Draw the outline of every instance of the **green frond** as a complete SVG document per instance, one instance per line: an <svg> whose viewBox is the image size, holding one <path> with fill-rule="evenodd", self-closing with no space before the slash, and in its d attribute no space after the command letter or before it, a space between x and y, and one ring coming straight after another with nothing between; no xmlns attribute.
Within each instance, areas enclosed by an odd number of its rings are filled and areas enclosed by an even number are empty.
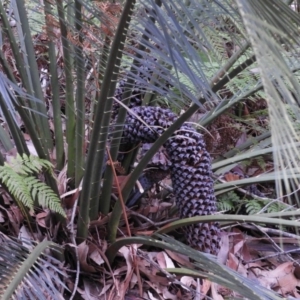
<svg viewBox="0 0 300 300"><path fill-rule="evenodd" d="M42 171L44 169L52 174L52 170L53 166L52 165L49 161L45 160L33 155L28 155L24 154L21 157L18 153L16 157L16 158L7 163L15 172L26 175L27 174L37 173Z"/></svg>
<svg viewBox="0 0 300 300"><path fill-rule="evenodd" d="M31 210L33 210L35 200L37 200L38 204L55 212L60 214L65 217L65 213L61 205L60 199L52 189L46 184L35 177L30 175L38 173L44 169L52 174L52 164L45 160L32 155L28 156L24 154L22 157L19 155L3 166L0 166L0 179L18 204L20 202Z"/></svg>
<svg viewBox="0 0 300 300"><path fill-rule="evenodd" d="M21 167L28 173L26 174L31 174L35 172L37 173L37 172L41 171L42 167L40 166L39 159L38 157L34 157L33 155L28 156L25 154L24 153L22 157L19 156L19 160L21 163Z"/></svg>
<svg viewBox="0 0 300 300"><path fill-rule="evenodd" d="M24 177L23 179L26 184L29 188L30 189L32 198L38 200L38 204L62 215L62 216L66 216L61 204L60 200L50 187L36 178L32 176L28 176L30 177Z"/></svg>
<svg viewBox="0 0 300 300"><path fill-rule="evenodd" d="M13 159L8 162L5 162L5 166L7 166L12 169L16 173L25 175L29 173L31 173L30 169L27 169L29 168L23 166L23 159L18 153L17 156ZM25 160L27 156L25 154L24 156Z"/></svg>
<svg viewBox="0 0 300 300"><path fill-rule="evenodd" d="M247 215L252 215L264 213L276 213L291 209L291 206L278 200L270 199L243 199L238 196L236 192L230 190L229 192L222 194L217 197L217 206L219 211L228 211L232 210L236 212L239 207L245 207Z"/></svg>
<svg viewBox="0 0 300 300"><path fill-rule="evenodd" d="M230 192L218 196L217 201L218 199L217 206L219 211L226 211L235 210L237 206L242 201L234 191L230 191Z"/></svg>
<svg viewBox="0 0 300 300"><path fill-rule="evenodd" d="M246 205L246 210L247 214L252 215L257 214L263 207L261 203L261 202L253 200L251 201L249 201Z"/></svg>
<svg viewBox="0 0 300 300"><path fill-rule="evenodd" d="M246 206L245 204L247 214L252 215L260 213L276 213L281 212L290 208L291 207L281 201L269 200L258 200L255 199L247 201Z"/></svg>
<svg viewBox="0 0 300 300"><path fill-rule="evenodd" d="M10 193L17 202L19 201L21 202L27 207L31 210L33 210L34 201L32 197L31 196L30 189L29 187L24 180L24 176L20 175L16 172L9 166L7 165L3 165L5 166L0 166L0 179L2 182L7 188Z"/></svg>

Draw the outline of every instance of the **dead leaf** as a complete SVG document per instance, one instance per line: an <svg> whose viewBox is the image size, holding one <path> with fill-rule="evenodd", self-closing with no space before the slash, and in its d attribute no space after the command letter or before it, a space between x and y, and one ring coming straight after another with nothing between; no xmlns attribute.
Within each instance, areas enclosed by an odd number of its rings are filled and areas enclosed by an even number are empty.
<svg viewBox="0 0 300 300"><path fill-rule="evenodd" d="M207 295L207 294L211 287L211 283L212 285L211 281L207 280L208 279L203 279L203 281L201 287L201 294L203 295Z"/></svg>
<svg viewBox="0 0 300 300"><path fill-rule="evenodd" d="M57 177L57 183L59 195L63 195L66 192L67 188L68 179L67 178L67 163L62 170L60 172Z"/></svg>
<svg viewBox="0 0 300 300"><path fill-rule="evenodd" d="M10 205L12 201L12 199L10 195L2 188L0 190L1 191L1 195L3 199L4 204L6 205Z"/></svg>
<svg viewBox="0 0 300 300"><path fill-rule="evenodd" d="M229 237L227 233L223 232L221 236L221 245L220 250L217 256L218 261L223 264L226 264L227 258L228 260L229 246Z"/></svg>
<svg viewBox="0 0 300 300"><path fill-rule="evenodd" d="M247 277L248 272L244 265L240 262L236 256L231 253L229 253L229 258L227 262L227 266L232 269L243 275L245 277Z"/></svg>
<svg viewBox="0 0 300 300"><path fill-rule="evenodd" d="M0 212L0 223L4 223L5 221L5 220L4 216L2 212Z"/></svg>
<svg viewBox="0 0 300 300"><path fill-rule="evenodd" d="M46 212L45 211L38 213L36 216L37 223L42 227L44 228L48 227L46 225L46 219L49 213L50 212Z"/></svg>
<svg viewBox="0 0 300 300"><path fill-rule="evenodd" d="M134 247L134 245L132 245L129 247L124 246L119 249L119 253L123 254L124 257L126 261L126 276L124 281L122 283L121 281L119 292L118 290L118 295L120 295L120 299L124 299L125 297L126 292L128 289L134 270L132 262L132 247Z"/></svg>
<svg viewBox="0 0 300 300"><path fill-rule="evenodd" d="M89 247L86 242L87 241L85 241L78 245L78 257L80 264L81 268L83 271L95 273L96 271L96 269L87 262L88 255L89 251Z"/></svg>
<svg viewBox="0 0 300 300"><path fill-rule="evenodd" d="M90 255L90 257L96 264L100 266L101 265L105 262L99 252L100 251L94 250Z"/></svg>
<svg viewBox="0 0 300 300"><path fill-rule="evenodd" d="M160 267L164 269L165 267L166 269L166 263L165 258L163 254L163 252L159 252L156 257L157 262Z"/></svg>
<svg viewBox="0 0 300 300"><path fill-rule="evenodd" d="M242 134L237 141L235 147L237 147L245 143L248 137L246 132L243 132Z"/></svg>
<svg viewBox="0 0 300 300"><path fill-rule="evenodd" d="M175 261L183 266L190 267L194 266L189 262L189 258L186 256L166 249L165 252Z"/></svg>
<svg viewBox="0 0 300 300"><path fill-rule="evenodd" d="M99 295L99 298L104 295L105 295L105 293L111 289L112 285L111 283L107 284L102 288L102 289Z"/></svg>
<svg viewBox="0 0 300 300"><path fill-rule="evenodd" d="M211 288L211 294L213 299L216 300L224 300L224 299L218 292L218 285L216 283L212 283Z"/></svg>
<svg viewBox="0 0 300 300"><path fill-rule="evenodd" d="M158 298L155 298L153 294L149 291L148 290L148 295L150 300L158 300Z"/></svg>
<svg viewBox="0 0 300 300"><path fill-rule="evenodd" d="M33 234L24 226L22 226L19 231L18 239L23 240L33 240L37 237L33 236ZM23 242L23 246L30 249L32 247L28 245L30 244L24 243Z"/></svg>
<svg viewBox="0 0 300 300"><path fill-rule="evenodd" d="M295 269L292 262L287 262L280 265L275 269L274 270L268 271L263 270L258 278L261 284L266 287L270 289L274 289L279 292L284 296L289 293L293 292L298 285L299 288L300 284L300 281L295 277L294 272Z"/></svg>
<svg viewBox="0 0 300 300"><path fill-rule="evenodd" d="M162 269L169 268L175 268L175 266L173 262L167 254L163 251L161 252L159 252L156 257L157 261L157 262Z"/></svg>
<svg viewBox="0 0 300 300"><path fill-rule="evenodd" d="M167 287L164 287L162 290L162 294L164 299L176 300L178 299L176 295L172 294Z"/></svg>
<svg viewBox="0 0 300 300"><path fill-rule="evenodd" d="M180 282L184 284L185 286L189 287L194 286L195 288L197 284L194 278L190 276L183 276L180 278Z"/></svg>
<svg viewBox="0 0 300 300"><path fill-rule="evenodd" d="M24 217L23 214L18 206L14 205L11 205L10 208L10 210L14 219L14 220L18 226L24 221Z"/></svg>
<svg viewBox="0 0 300 300"><path fill-rule="evenodd" d="M38 156L38 154L31 140L29 141L26 142L26 143L29 151L31 155ZM24 135L26 135L25 133ZM26 137L25 138L26 140ZM29 138L30 140L30 137Z"/></svg>
<svg viewBox="0 0 300 300"><path fill-rule="evenodd" d="M83 299L88 300L95 300L99 299L99 296L101 292L102 288L98 287L100 286L98 285L92 281L88 280L85 278L84 280L83 278L84 289L77 288L77 290Z"/></svg>
<svg viewBox="0 0 300 300"><path fill-rule="evenodd" d="M130 177L130 173L129 175L123 175L117 176L117 178L114 177L113 180L112 189L113 193L118 194L116 195L120 194L118 192L118 186L122 192L123 188L127 182Z"/></svg>

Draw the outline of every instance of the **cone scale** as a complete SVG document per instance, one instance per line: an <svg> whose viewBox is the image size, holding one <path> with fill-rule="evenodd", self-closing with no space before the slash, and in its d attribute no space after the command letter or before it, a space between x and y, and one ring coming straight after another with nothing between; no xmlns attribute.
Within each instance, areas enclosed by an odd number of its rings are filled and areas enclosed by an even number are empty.
<svg viewBox="0 0 300 300"><path fill-rule="evenodd" d="M181 218L186 218L205 215L211 215L216 213L216 200L214 192L210 156L206 149L204 141L201 134L196 131L190 124L183 124L181 127L164 145L171 162L170 170L174 193ZM175 114L169 110L158 107L147 107L140 106L132 108L132 113L128 113L123 132L123 142L134 143L152 143L178 118ZM217 254L220 247L220 230L217 222L201 223L188 226L185 229L187 242L192 247L202 252ZM139 118L143 121L142 123Z"/></svg>

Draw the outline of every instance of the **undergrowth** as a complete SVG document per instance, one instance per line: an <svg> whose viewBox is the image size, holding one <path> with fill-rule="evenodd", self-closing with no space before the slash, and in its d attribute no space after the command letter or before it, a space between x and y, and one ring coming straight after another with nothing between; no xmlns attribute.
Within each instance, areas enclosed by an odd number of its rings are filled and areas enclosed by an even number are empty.
<svg viewBox="0 0 300 300"><path fill-rule="evenodd" d="M61 204L61 201L51 188L44 182L37 178L37 174L43 171L48 172L53 176L52 164L48 161L33 155L28 156L25 154L21 157L18 153L15 158L11 159L8 163L5 162L3 166L0 166L0 179L2 183L8 190L17 203L25 206L32 211L34 210L35 202L39 205L45 208L48 208L54 212L61 214L62 216L66 216Z"/></svg>
<svg viewBox="0 0 300 300"><path fill-rule="evenodd" d="M255 199L250 197L245 197L239 196L237 192L231 191L223 194L217 197L218 202L217 203L218 210L223 212L227 212L241 214L254 215L260 213L277 213L291 209L291 206L275 199L262 199L264 198L259 199L259 197Z"/></svg>

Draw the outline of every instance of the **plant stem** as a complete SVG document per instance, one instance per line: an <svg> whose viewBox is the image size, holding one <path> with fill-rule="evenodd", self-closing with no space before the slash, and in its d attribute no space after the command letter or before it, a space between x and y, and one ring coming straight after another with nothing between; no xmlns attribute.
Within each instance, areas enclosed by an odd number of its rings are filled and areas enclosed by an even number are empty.
<svg viewBox="0 0 300 300"><path fill-rule="evenodd" d="M85 117L85 106L84 102L85 86L85 79L84 60L82 44L83 44L83 39L81 31L82 27L82 14L81 12L82 6L79 0L75 0L75 27L78 35L79 41L78 45L75 48L75 54L77 80L76 97L76 129L75 140L76 138L75 147L76 151L75 162L75 186L77 187L82 179L84 167L84 156L85 152L84 145L85 133L84 135Z"/></svg>
<svg viewBox="0 0 300 300"><path fill-rule="evenodd" d="M64 9L62 0L56 0L57 8L59 19L61 34L61 39L63 51L64 68L66 85L66 96L65 94L66 101L65 105L66 119L66 138L68 146L67 156L68 160L68 164L67 173L68 178L75 178L75 109L74 104L73 85L73 81L72 70L73 70L71 54L71 49L67 38L68 36L68 31L66 26L65 21Z"/></svg>
<svg viewBox="0 0 300 300"><path fill-rule="evenodd" d="M97 105L93 130L90 143L86 166L86 171L83 180L83 185L80 197L80 205L77 238L86 238L88 233L89 216L89 212L98 209L99 205L98 201L99 197L101 176L102 176L102 168L104 163L106 140L110 118L104 115L104 112L110 116L109 110L112 106L112 99L108 99L111 93L113 97L114 90L111 86L114 73L118 73L118 67L115 66L120 58L121 52L124 46L124 42L131 17L132 11L136 0L127 0L124 7L113 42L109 56L106 68L100 95L100 99L104 101L105 106ZM103 128L105 124L103 120L108 119L107 127ZM94 213L92 217L96 217Z"/></svg>
<svg viewBox="0 0 300 300"><path fill-rule="evenodd" d="M59 96L59 83L57 71L56 58L55 49L55 45L52 39L53 35L54 35L53 31L53 27L49 21L51 14L51 4L46 0L45 3L44 10L46 22L46 29L48 33L49 42L48 45L49 49L48 51L49 55L49 59L51 79L51 84L52 98L53 108L54 130L55 139L56 155L56 169L61 170L64 165L64 154L63 137L61 115L61 106Z"/></svg>

